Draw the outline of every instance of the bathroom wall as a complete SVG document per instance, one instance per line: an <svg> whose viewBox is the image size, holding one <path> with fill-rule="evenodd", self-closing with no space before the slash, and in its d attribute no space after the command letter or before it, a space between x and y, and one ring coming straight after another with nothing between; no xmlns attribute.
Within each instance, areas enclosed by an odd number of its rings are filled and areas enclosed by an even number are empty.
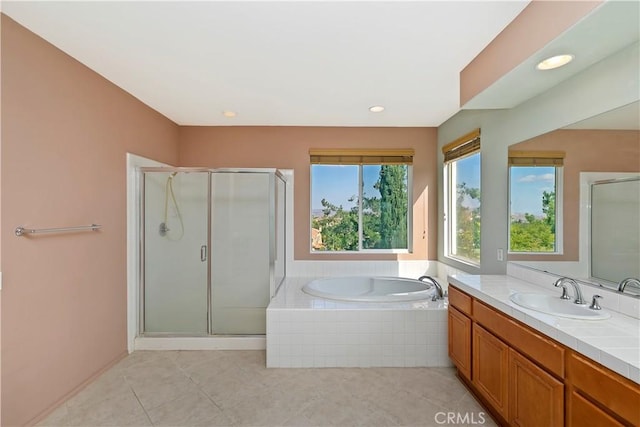
<svg viewBox="0 0 640 427"><path fill-rule="evenodd" d="M1 34L2 75L1 184L1 237L3 276L2 305L2 426L32 424L45 411L126 354L126 153L130 152L172 164L177 163L178 126L4 15L2 15ZM102 231L23 237L16 237L12 231L19 225L40 228L82 225L96 222L103 225Z"/></svg>
<svg viewBox="0 0 640 427"><path fill-rule="evenodd" d="M550 261L579 261L580 189L580 171L599 172L640 172L640 132L633 130L567 130L554 131L511 146L510 150L529 151L565 151L563 173L563 255L527 255L509 254L509 260ZM616 149L611 149L614 144Z"/></svg>
<svg viewBox="0 0 640 427"><path fill-rule="evenodd" d="M436 259L437 198L436 128L348 128L326 127L208 127L186 126L180 128L180 148L179 165L186 166L234 167L274 167L294 170L294 258L298 260L418 260ZM413 148L415 152L413 171L413 254L312 254L309 249L310 203L310 171L309 148Z"/></svg>

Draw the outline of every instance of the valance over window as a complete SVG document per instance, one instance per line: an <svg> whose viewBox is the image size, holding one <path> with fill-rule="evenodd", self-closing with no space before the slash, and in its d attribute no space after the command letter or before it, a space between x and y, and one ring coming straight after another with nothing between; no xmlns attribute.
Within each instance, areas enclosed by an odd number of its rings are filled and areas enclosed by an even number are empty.
<svg viewBox="0 0 640 427"><path fill-rule="evenodd" d="M382 165L405 164L412 164L414 153L414 149L364 149L360 150L348 149L309 149L311 164L326 164L335 165L339 164L352 165Z"/></svg>
<svg viewBox="0 0 640 427"><path fill-rule="evenodd" d="M477 129L443 146L442 151L444 155L444 162L447 163L469 156L478 152L480 152L480 129Z"/></svg>
<svg viewBox="0 0 640 427"><path fill-rule="evenodd" d="M563 161L566 153L562 151L509 151L508 158L509 166L563 166Z"/></svg>

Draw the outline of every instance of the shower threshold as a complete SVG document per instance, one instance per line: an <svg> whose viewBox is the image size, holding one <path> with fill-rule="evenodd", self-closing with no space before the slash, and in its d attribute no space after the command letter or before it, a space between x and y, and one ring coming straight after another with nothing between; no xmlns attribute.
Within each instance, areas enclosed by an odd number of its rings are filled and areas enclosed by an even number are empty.
<svg viewBox="0 0 640 427"><path fill-rule="evenodd" d="M155 336L146 336L136 337L134 343L134 350L266 350L266 335L231 335L195 336L177 336L157 335Z"/></svg>

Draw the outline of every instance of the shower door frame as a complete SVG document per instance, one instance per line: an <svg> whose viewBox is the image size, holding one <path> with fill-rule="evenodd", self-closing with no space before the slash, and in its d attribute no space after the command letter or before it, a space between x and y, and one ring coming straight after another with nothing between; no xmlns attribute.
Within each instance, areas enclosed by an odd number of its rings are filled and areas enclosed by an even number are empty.
<svg viewBox="0 0 640 427"><path fill-rule="evenodd" d="M274 191L274 196L269 199L269 213L271 226L269 232L269 280L270 286L269 293L272 298L282 282L275 284L275 262L277 258L277 237L276 233L277 203L276 197L278 193L276 177L282 180L285 185L285 190L283 195L285 204L283 214L285 215L284 236L283 244L286 245L286 188L287 178L278 168L214 168L192 167L154 166L136 167L139 186L139 211L137 227L139 231L138 252L138 294L138 319L137 336L142 337L206 336L211 337L216 335L212 333L212 273L211 269L212 237L211 229L212 213L212 175L216 173L270 173L270 191ZM145 226L145 195L144 176L145 172L155 172L168 173L177 172L208 173L207 192L207 281L206 285L207 291L207 335L185 334L179 334L168 332L145 332ZM286 276L286 250L285 248L284 258L283 281Z"/></svg>
<svg viewBox="0 0 640 427"><path fill-rule="evenodd" d="M211 259L210 255L211 243L211 203L212 199L211 190L211 174L213 170L209 168L173 167L138 167L139 179L139 183L144 183L144 174L148 172L173 173L207 173L207 240L207 278L206 283L207 297L207 318L206 335L188 334L179 334L168 332L145 332L145 288L146 284L145 279L145 212L145 185L140 186L138 230L140 230L139 237L139 252L140 267L138 272L139 290L138 327L137 336L157 337L168 336L211 336Z"/></svg>

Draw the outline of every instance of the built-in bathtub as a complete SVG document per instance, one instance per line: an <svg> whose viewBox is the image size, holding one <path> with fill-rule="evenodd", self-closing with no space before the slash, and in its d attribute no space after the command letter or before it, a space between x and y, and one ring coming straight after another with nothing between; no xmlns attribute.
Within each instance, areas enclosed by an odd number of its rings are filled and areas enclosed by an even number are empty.
<svg viewBox="0 0 640 427"><path fill-rule="evenodd" d="M395 277L379 277L357 276L355 277L332 277L313 280L303 286L302 291L310 295L323 298L347 301L366 302L380 302L413 301L431 298L435 295L435 286L415 279Z"/></svg>
<svg viewBox="0 0 640 427"><path fill-rule="evenodd" d="M433 290L428 283L425 298L407 301L347 301L342 298L325 298L307 293L302 290L307 285L307 290L324 281L335 284L340 282L330 282L324 278L288 277L280 288L267 309L267 367L435 367L452 366L447 353L447 299L432 300ZM357 277L344 277L335 279L345 283L361 279ZM446 288L446 280L436 279Z"/></svg>

